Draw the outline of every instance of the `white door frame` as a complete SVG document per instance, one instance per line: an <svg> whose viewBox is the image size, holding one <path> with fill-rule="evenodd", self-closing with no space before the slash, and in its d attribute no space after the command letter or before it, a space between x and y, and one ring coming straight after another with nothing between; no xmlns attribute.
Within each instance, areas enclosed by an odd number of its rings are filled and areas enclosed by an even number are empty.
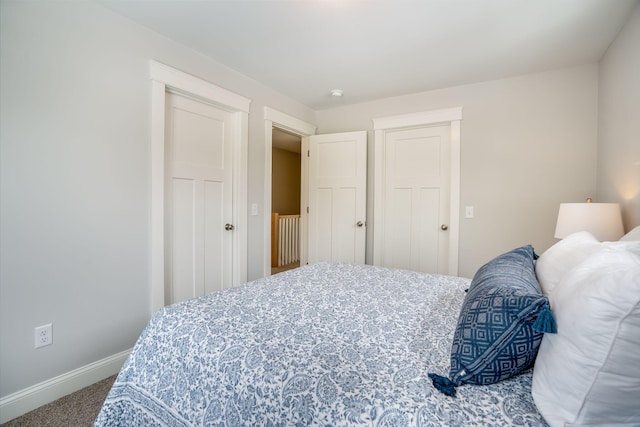
<svg viewBox="0 0 640 427"><path fill-rule="evenodd" d="M301 218L301 230L300 261L301 265L305 264L307 259L307 213L305 208L308 204L308 158L305 154L308 149L308 136L315 135L316 126L269 107L264 107L265 131L264 201L263 206L264 224L263 245L264 249L263 270L264 277L271 276L271 230L272 188L272 132L273 126L301 137L301 208L300 212Z"/></svg>
<svg viewBox="0 0 640 427"><path fill-rule="evenodd" d="M451 108L373 119L375 135L374 142L375 171L374 176L374 234L373 261L374 265L381 265L382 259L382 245L384 233L384 202L381 196L384 186L384 163L385 135L388 130L420 126L441 124L450 126L451 161L450 168L451 179L450 202L449 235L449 261L448 274L457 276L458 272L459 220L460 194L460 123L462 119L462 107Z"/></svg>
<svg viewBox="0 0 640 427"><path fill-rule="evenodd" d="M164 224L165 126L165 95L168 90L191 97L233 113L235 122L235 138L233 142L233 221L235 228L233 239L233 285L245 282L247 275L247 187L248 117L251 100L201 79L151 59L150 64L150 78L152 83L151 104L151 199L150 220L151 224L150 237L150 282L151 298L150 303L152 312L165 306L164 255L165 245Z"/></svg>

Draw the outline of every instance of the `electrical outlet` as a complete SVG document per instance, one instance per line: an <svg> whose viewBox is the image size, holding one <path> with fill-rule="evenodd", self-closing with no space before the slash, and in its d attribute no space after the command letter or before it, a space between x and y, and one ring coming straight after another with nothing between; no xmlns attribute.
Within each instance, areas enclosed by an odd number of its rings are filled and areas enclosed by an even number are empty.
<svg viewBox="0 0 640 427"><path fill-rule="evenodd" d="M50 345L52 344L52 324L46 324L48 325L43 325L35 328L34 332L35 338L35 348L38 348Z"/></svg>

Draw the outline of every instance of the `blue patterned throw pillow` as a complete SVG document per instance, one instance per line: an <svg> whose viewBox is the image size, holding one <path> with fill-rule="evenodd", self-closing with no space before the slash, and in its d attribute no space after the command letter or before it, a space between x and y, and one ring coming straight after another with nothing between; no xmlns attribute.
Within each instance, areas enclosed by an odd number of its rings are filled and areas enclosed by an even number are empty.
<svg viewBox="0 0 640 427"><path fill-rule="evenodd" d="M555 332L555 322L551 314L547 297L543 295L536 278L534 266L534 250L530 244L513 250L497 257L480 268L474 276L460 312L451 351L450 379L434 374L429 374L436 388L448 395L455 396L455 387L464 383L481 385L490 384L515 376L530 367L536 356L544 332Z"/></svg>

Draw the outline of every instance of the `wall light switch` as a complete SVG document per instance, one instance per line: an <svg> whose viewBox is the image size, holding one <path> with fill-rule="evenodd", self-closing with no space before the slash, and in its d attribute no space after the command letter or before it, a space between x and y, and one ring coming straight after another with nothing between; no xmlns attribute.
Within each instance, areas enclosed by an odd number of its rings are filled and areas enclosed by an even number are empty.
<svg viewBox="0 0 640 427"><path fill-rule="evenodd" d="M466 206L465 211L465 218L470 219L474 218L474 207L472 206Z"/></svg>
<svg viewBox="0 0 640 427"><path fill-rule="evenodd" d="M251 215L254 216L258 215L258 205L257 203L253 203L251 206Z"/></svg>

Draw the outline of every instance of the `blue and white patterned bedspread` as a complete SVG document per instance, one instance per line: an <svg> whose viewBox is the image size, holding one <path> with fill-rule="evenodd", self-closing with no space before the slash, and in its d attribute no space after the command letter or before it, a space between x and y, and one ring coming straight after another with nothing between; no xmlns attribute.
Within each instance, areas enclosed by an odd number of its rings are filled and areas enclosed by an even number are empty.
<svg viewBox="0 0 640 427"><path fill-rule="evenodd" d="M164 308L154 315L122 369L96 421L95 426L135 426L158 425L181 426L304 426L308 425L425 426L511 425L546 426L530 395L531 370L510 380L488 386L460 386L455 400L434 389L427 374L431 371L448 376L450 347L460 307L469 283L467 279L358 265L319 263L251 282L241 286Z"/></svg>

